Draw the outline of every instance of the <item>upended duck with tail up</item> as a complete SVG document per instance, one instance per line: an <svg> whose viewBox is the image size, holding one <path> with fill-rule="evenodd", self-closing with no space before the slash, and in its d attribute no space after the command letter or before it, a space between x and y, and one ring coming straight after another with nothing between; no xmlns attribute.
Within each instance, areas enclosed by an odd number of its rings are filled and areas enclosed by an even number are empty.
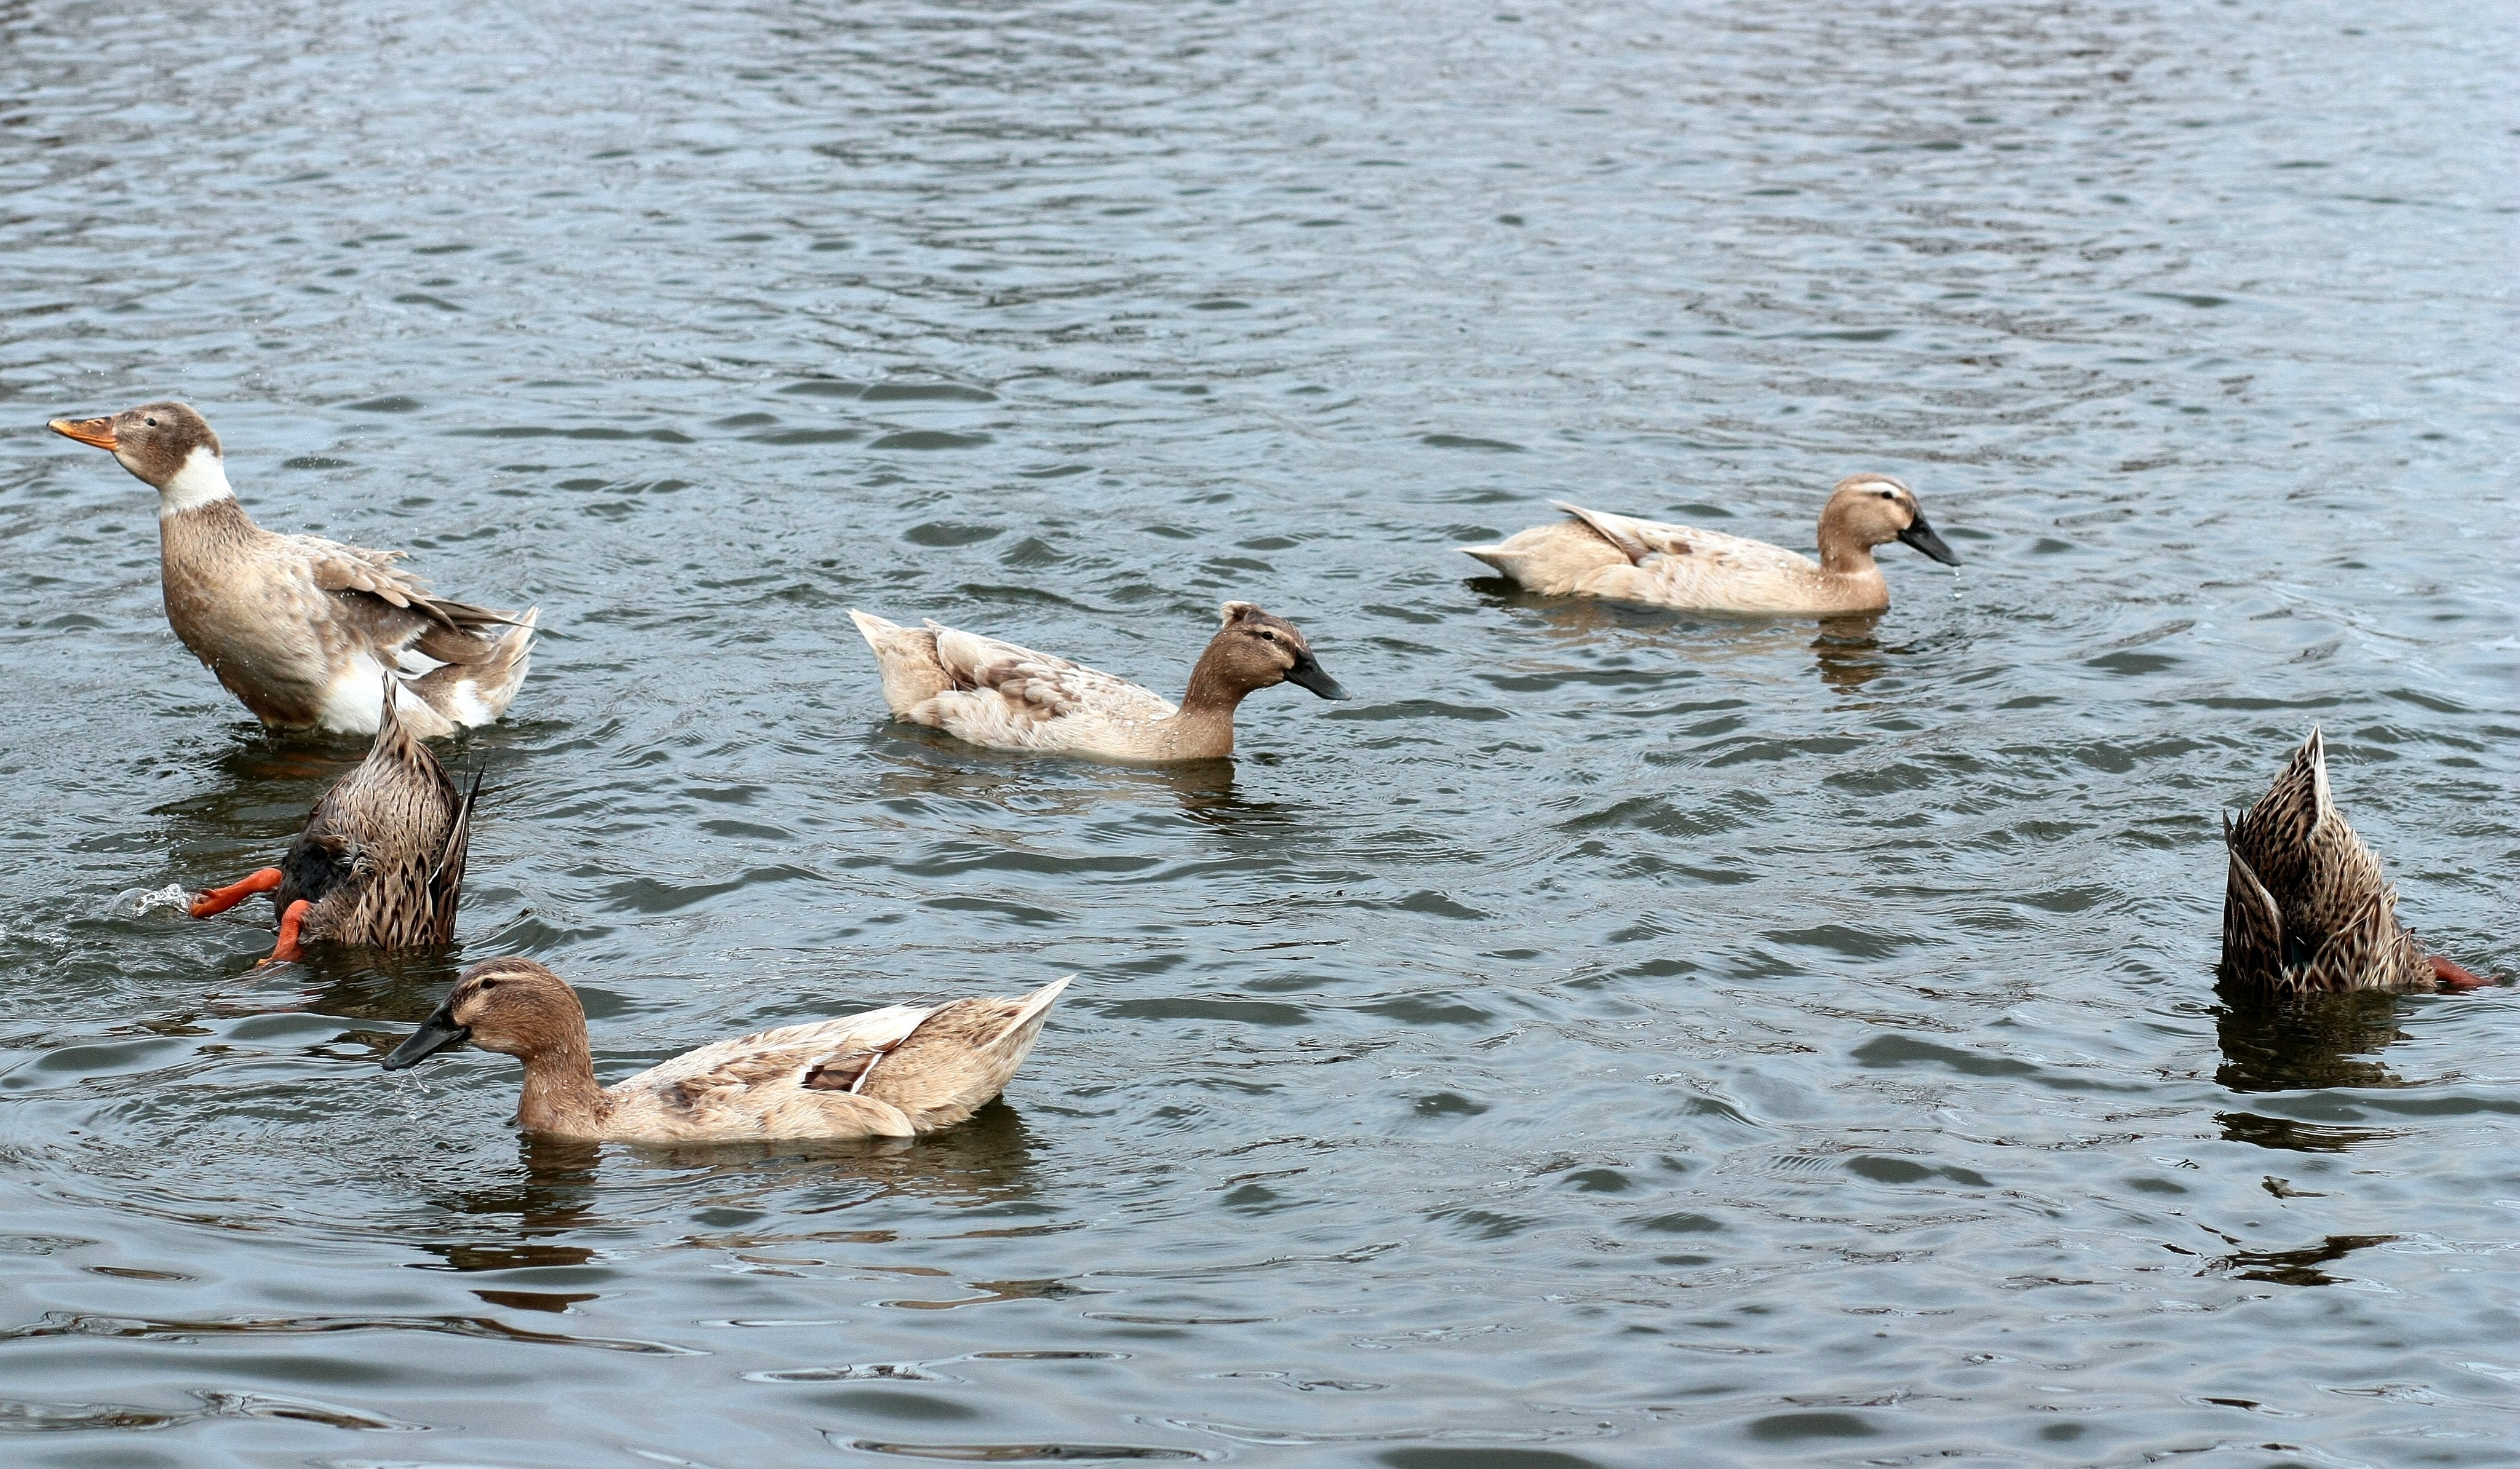
<svg viewBox="0 0 2520 1469"><path fill-rule="evenodd" d="M2228 861L2221 973L2227 982L2275 995L2362 990L2473 989L2490 982L2443 957L2431 954L2396 916L2397 892L2385 881L2380 863L2334 806L2324 763L2323 736L2316 726L2260 801L2225 822Z"/></svg>
<svg viewBox="0 0 2520 1469"><path fill-rule="evenodd" d="M199 894L189 908L195 918L221 913L255 894L269 893L280 917L279 939L267 962L298 959L306 943L327 942L397 950L451 943L469 848L470 821L481 783L477 775L470 790L460 789L433 754L412 733L386 690L381 722L367 757L321 797L280 865Z"/></svg>

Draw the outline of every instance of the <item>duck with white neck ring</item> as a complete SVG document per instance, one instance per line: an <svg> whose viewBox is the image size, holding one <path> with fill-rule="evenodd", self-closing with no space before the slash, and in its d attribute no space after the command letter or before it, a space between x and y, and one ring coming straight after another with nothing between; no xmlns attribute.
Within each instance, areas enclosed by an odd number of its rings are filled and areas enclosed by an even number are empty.
<svg viewBox="0 0 2520 1469"><path fill-rule="evenodd" d="M526 674L537 616L491 609L433 596L419 578L392 565L402 555L264 530L246 515L228 482L219 438L192 407L162 400L93 420L51 420L54 432L111 453L131 473L158 490L162 586L168 620L179 638L258 719L272 728L374 734L390 687L401 721L418 737L432 738L501 718Z"/></svg>
<svg viewBox="0 0 2520 1469"><path fill-rule="evenodd" d="M1872 555L1873 547L1899 541L1949 566L1960 561L1928 522L1912 488L1885 473L1858 473L1839 481L1821 514L1818 530L1819 562L1778 546L1720 532L1650 521L1552 502L1572 518L1524 530L1498 545L1460 548L1529 591L1547 596L1592 597L1680 609L1760 615L1827 617L1880 612L1889 606L1888 584Z"/></svg>

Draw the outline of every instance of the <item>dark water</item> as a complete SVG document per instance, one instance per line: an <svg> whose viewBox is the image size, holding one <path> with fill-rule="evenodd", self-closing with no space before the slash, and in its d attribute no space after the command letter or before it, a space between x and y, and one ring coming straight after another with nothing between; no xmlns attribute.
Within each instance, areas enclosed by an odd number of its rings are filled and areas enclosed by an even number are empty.
<svg viewBox="0 0 2520 1469"><path fill-rule="evenodd" d="M1145 1458L1447 1469L1692 1464L2500 1465L2520 1435L2520 1114L2514 991L2248 1010L2214 996L2223 810L2253 795L2314 721L2329 731L2337 787L2428 939L2481 969L2520 969L2513 543L2513 15L2494 5L0 5L1 578L0 1458L13 1465L802 1465ZM452 594L544 608L548 632L515 719L455 746L498 792L477 827L459 955L393 967L350 957L258 971L266 911L201 924L133 897L260 866L358 748L263 736L163 626L148 491L39 424L161 394L202 404L265 523L402 548ZM515 951L550 961L586 993L608 1078L717 1036L900 999L1078 980L1004 1106L916 1146L681 1154L518 1142L511 1062L471 1054L389 1079L374 1063L465 960ZM888 727L849 605L1010 635L1175 690L1228 596L1294 617L1357 702L1256 696L1232 770L1135 772L995 756ZM1957 575L1892 547L1890 614L1840 626L1714 622L1520 599L1449 548L1545 519L1552 496L1803 544L1826 484L1862 467L1907 475L1966 564Z"/></svg>

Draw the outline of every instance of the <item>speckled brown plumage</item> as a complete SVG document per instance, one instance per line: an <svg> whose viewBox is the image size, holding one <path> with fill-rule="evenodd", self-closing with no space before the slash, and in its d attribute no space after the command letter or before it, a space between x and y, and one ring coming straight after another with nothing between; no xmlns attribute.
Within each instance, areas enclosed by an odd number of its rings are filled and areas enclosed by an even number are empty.
<svg viewBox="0 0 2520 1469"><path fill-rule="evenodd" d="M1021 999L967 999L936 1006L895 1005L835 1019L778 1029L703 1046L604 1089L595 1080L583 1009L567 984L531 959L506 958L473 966L421 1030L385 1062L391 1070L462 1042L518 1057L526 1068L517 1122L527 1130L579 1137L658 1143L743 1140L905 1137L959 1123L1000 1093L1029 1053L1052 1004L1069 982L1062 978Z"/></svg>
<svg viewBox="0 0 2520 1469"><path fill-rule="evenodd" d="M2440 973L2424 949L2396 917L2397 895L2384 878L2379 861L2334 807L2324 767L2322 734L2315 728L2260 801L2225 824L2228 859L2222 971L2227 981L2274 993L2432 987Z"/></svg>
<svg viewBox="0 0 2520 1469"><path fill-rule="evenodd" d="M328 942L398 950L451 943L468 854L470 822L476 792L460 789L439 762L389 706L365 759L321 797L278 868L271 900L284 920L296 903L309 905L276 957L290 958L290 942ZM206 894L194 910L204 916L224 906Z"/></svg>

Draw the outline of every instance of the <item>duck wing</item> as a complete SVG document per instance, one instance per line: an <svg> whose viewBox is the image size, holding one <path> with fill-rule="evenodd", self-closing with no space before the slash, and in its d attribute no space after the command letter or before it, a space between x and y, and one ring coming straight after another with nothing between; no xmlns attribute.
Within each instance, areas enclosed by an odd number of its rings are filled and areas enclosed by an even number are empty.
<svg viewBox="0 0 2520 1469"><path fill-rule="evenodd" d="M1099 670L992 638L960 632L932 622L938 663L956 690L994 693L1007 702L1012 714L1042 722L1067 715L1086 713L1128 719L1163 719L1178 712L1174 705L1148 690Z"/></svg>
<svg viewBox="0 0 2520 1469"><path fill-rule="evenodd" d="M316 587L325 592L362 595L396 609L409 610L447 629L471 632L491 627L518 627L517 615L434 596L418 576L393 564L408 553L353 547L313 536L292 535L277 538L284 547L302 558ZM386 645L399 647L410 641L407 636L379 640Z"/></svg>
<svg viewBox="0 0 2520 1469"><path fill-rule="evenodd" d="M930 1006L895 1005L845 1017L772 1030L700 1047L630 1078L608 1090L614 1104L608 1122L607 1135L627 1139L702 1141L752 1138L836 1138L912 1135L916 1129L898 1108L814 1080L826 1065L855 1076L873 1054L896 1045L934 1009Z"/></svg>
<svg viewBox="0 0 2520 1469"><path fill-rule="evenodd" d="M998 1095L1029 1053L1051 1007L1074 977L1066 976L1021 998L968 998L939 1006L880 1056L870 1057L849 1089L896 1106L922 1132L958 1123Z"/></svg>
<svg viewBox="0 0 2520 1469"><path fill-rule="evenodd" d="M451 943L469 852L469 823L482 786L485 773L475 772L471 788L463 793L457 805L454 822L428 881L429 905L435 943Z"/></svg>
<svg viewBox="0 0 2520 1469"><path fill-rule="evenodd" d="M1645 570L1678 570L1668 563L1686 560L1686 565L1737 574L1743 571L1815 570L1818 564L1805 556L1771 544L1730 534L1594 511L1560 501L1552 504L1584 522L1626 555L1634 565Z"/></svg>

